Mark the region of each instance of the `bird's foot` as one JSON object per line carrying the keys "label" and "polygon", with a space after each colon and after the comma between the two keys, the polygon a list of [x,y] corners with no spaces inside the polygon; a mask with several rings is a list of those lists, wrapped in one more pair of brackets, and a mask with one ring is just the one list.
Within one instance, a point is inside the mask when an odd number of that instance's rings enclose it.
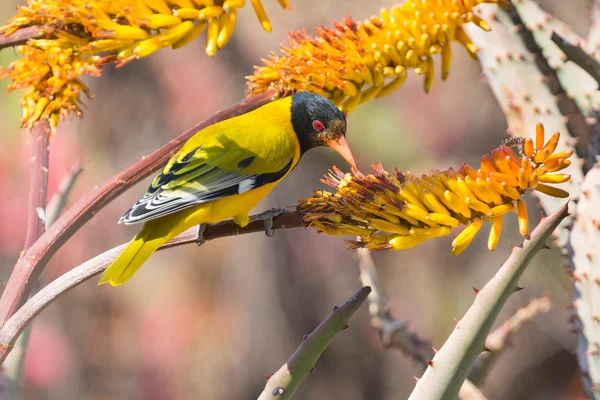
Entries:
{"label": "bird's foot", "polygon": [[206,241],[203,236],[205,230],[207,225],[208,224],[204,223],[198,225],[197,229],[196,244],[199,246],[203,245]]}
{"label": "bird's foot", "polygon": [[266,236],[271,237],[274,235],[273,222],[273,218],[278,216],[287,212],[286,209],[280,208],[273,208],[266,211],[255,215],[250,218],[251,221],[262,220],[264,223]]}

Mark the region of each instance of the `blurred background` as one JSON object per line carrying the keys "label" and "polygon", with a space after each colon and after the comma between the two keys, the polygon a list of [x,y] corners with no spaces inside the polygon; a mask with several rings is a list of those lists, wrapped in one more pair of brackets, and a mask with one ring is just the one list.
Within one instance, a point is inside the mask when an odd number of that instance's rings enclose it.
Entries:
{"label": "blurred background", "polygon": [[[26,361],[25,399],[173,399],[256,399],[264,386],[263,373],[274,373],[296,349],[303,335],[313,330],[335,304],[342,304],[360,287],[356,255],[339,238],[316,234],[314,230],[277,231],[272,239],[260,233],[212,241],[203,247],[187,246],[156,253],[130,283],[120,288],[98,287],[94,278],[57,300],[35,320]],[[63,124],[51,144],[50,196],[70,167],[80,160],[85,168],[71,196],[70,204],[99,184],[196,123],[244,97],[244,76],[284,39],[286,31],[313,27],[345,17],[348,10],[355,19],[362,19],[398,2],[393,0],[292,1],[293,10],[285,13],[274,0],[263,1],[275,29],[269,34],[261,30],[250,5],[241,10],[231,43],[211,60],[205,55],[203,39],[176,51],[168,49],[119,69],[106,68],[102,77],[86,79],[94,94],[82,119]],[[388,170],[395,167],[421,174],[432,168],[457,167],[463,160],[476,165],[480,156],[496,147],[506,137],[504,116],[480,74],[480,67],[457,45],[450,77],[444,84],[437,79],[429,95],[422,91],[422,79],[411,73],[406,85],[391,95],[360,107],[349,116],[348,139],[363,172],[374,162],[381,161]],[[473,287],[483,287],[511,251],[510,243],[521,243],[515,218],[507,218],[499,249],[489,253],[484,233],[459,257],[451,256],[451,237],[432,240],[408,251],[373,254],[395,318],[407,319],[413,329],[439,349],[474,299]],[[552,399],[581,398],[583,391],[574,355],[575,339],[569,319],[571,284],[557,249],[539,254],[520,282],[526,288],[510,299],[497,322],[497,326],[532,299],[546,293],[554,306],[520,331],[488,376],[482,390],[491,399]],[[424,367],[396,350],[385,350],[369,322],[368,307],[364,306],[318,362],[316,370],[297,391],[296,399],[407,399]],[[0,210],[0,278],[5,283],[24,243],[30,145],[28,133],[19,130],[18,95],[0,96],[0,193],[4,203]],[[117,220],[146,190],[150,177],[102,210],[57,253],[41,277],[44,284],[89,258],[131,239],[138,227],[116,225]],[[322,148],[307,154],[300,165],[256,210],[295,205],[298,200],[325,186],[318,181],[331,165],[346,166],[335,153]],[[590,0],[540,0],[541,5],[583,34],[587,31]],[[0,1],[0,21],[11,18],[18,0]],[[531,225],[535,226],[540,216],[533,197],[529,198]],[[13,49],[0,51],[0,64],[5,66],[16,57]]]}

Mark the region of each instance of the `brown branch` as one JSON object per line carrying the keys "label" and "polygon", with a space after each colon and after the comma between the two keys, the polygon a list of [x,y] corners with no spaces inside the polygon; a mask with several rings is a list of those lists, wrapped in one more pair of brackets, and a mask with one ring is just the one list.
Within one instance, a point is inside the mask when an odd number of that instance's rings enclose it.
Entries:
{"label": "brown branch", "polygon": [[29,27],[22,28],[18,30],[12,34],[7,36],[0,35],[0,50],[5,49],[3,48],[18,46],[26,43],[32,39],[38,39],[44,37],[45,33],[41,31],[38,27],[33,26]]}
{"label": "brown branch", "polygon": [[49,144],[51,133],[48,121],[36,123],[31,133],[33,142],[33,153],[30,162],[30,189],[28,203],[27,232],[24,249],[28,250],[44,232],[45,228],[45,224],[43,216],[45,214],[48,178],[49,156]]}
{"label": "brown branch", "polygon": [[89,220],[101,209],[126,190],[155,171],[167,162],[170,157],[193,135],[200,130],[214,123],[248,112],[269,102],[272,98],[274,92],[266,92],[241,101],[198,124],[171,141],[150,155],[140,160],[116,175],[81,199],[64,213],[33,245],[26,253],[22,255],[16,264],[0,300],[0,324],[6,321],[28,297],[35,281],[51,257],[83,224]]}
{"label": "brown branch", "polygon": [[[33,296],[8,319],[0,331],[0,364],[2,363],[12,348],[20,333],[24,330],[28,323],[52,302],[69,290],[103,271],[119,254],[126,247],[125,243],[99,255],[72,269],[46,286]],[[207,226],[203,234],[204,240],[208,240],[237,235],[264,231],[264,222],[260,220],[254,220],[242,229],[231,220]],[[286,229],[306,226],[301,213],[294,211],[281,214],[273,218],[273,230]],[[197,228],[193,227],[165,244],[159,250],[190,244],[197,243]]]}

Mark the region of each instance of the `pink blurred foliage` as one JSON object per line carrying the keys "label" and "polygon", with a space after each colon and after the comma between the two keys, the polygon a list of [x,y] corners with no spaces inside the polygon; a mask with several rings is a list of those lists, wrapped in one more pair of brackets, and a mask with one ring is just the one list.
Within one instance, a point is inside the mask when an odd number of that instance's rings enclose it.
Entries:
{"label": "pink blurred foliage", "polygon": [[[175,129],[187,129],[199,121],[209,117],[217,112],[219,108],[226,106],[227,96],[231,91],[227,84],[227,69],[216,59],[207,58],[201,51],[195,51],[192,47],[176,51],[164,52],[153,60],[156,74],[161,87],[161,93],[165,107],[162,112],[168,116]],[[239,94],[240,99],[244,94],[242,90]]]}
{"label": "pink blurred foliage", "polygon": [[62,385],[69,374],[69,370],[72,365],[72,354],[66,337],[56,325],[43,321],[36,321],[32,329],[27,353],[25,361],[25,369],[24,376],[26,385],[35,387],[44,388],[56,387]]}
{"label": "pink blurred foliage", "polygon": [[[29,188],[29,167],[31,156],[31,137],[25,132],[20,132],[18,138],[11,140],[5,139],[3,144],[0,139],[0,146],[2,150],[2,156],[0,160],[0,186],[4,192],[11,194],[5,198],[6,204],[0,208],[0,251],[3,255],[17,257],[22,250],[26,231],[27,203]],[[81,150],[77,140],[70,136],[63,134],[59,131],[55,137],[51,139],[50,165],[48,181],[48,200],[52,196],[60,182],[69,170],[81,157]],[[76,188],[70,198],[76,198],[82,194],[82,190]]]}

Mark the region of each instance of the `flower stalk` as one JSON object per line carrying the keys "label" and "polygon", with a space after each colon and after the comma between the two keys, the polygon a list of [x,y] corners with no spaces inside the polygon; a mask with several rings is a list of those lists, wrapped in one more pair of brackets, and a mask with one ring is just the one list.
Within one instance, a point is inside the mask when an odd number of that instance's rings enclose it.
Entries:
{"label": "flower stalk", "polygon": [[410,68],[423,77],[425,91],[430,91],[434,77],[434,55],[441,55],[441,76],[444,81],[448,77],[451,63],[451,42],[461,43],[475,59],[476,48],[463,29],[464,24],[473,23],[485,30],[489,30],[489,24],[474,13],[473,8],[481,3],[507,4],[505,0],[437,0],[433,1],[411,0],[382,11],[379,16],[374,16],[361,22],[355,22],[349,16],[340,22],[334,22],[332,27],[317,28],[315,37],[303,31],[290,33],[288,42],[280,47],[281,54],[271,53],[248,79],[247,90],[249,95],[255,95],[270,88],[275,89],[282,95],[299,91],[311,91],[327,97],[347,113],[357,106],[377,97],[381,97],[391,93],[402,85]]}
{"label": "flower stalk", "polygon": [[[308,224],[322,232],[332,235],[349,235],[360,236],[358,241],[348,241],[351,248],[365,248],[375,250],[401,250],[413,247],[428,239],[448,235],[455,227],[466,226],[452,241],[452,253],[456,256],[466,249],[486,221],[492,224],[488,240],[488,249],[493,250],[497,247],[502,228],[503,216],[511,211],[517,213],[520,233],[524,236],[529,235],[528,214],[522,196],[530,189],[555,197],[566,198],[570,194],[553,185],[568,182],[570,175],[559,172],[569,166],[572,150],[555,152],[561,135],[557,132],[546,142],[543,124],[537,124],[536,141],[532,139],[512,139],[481,158],[480,166],[477,170],[464,162],[457,171],[452,168],[444,171],[436,170],[420,177],[409,172],[403,173],[397,170],[392,175],[384,170],[381,164],[374,165],[374,174],[363,175],[358,169],[346,174],[335,167],[322,182],[337,189],[335,194],[324,191],[315,191],[312,198],[301,200],[298,209]],[[519,147],[519,157],[509,146]]]}

